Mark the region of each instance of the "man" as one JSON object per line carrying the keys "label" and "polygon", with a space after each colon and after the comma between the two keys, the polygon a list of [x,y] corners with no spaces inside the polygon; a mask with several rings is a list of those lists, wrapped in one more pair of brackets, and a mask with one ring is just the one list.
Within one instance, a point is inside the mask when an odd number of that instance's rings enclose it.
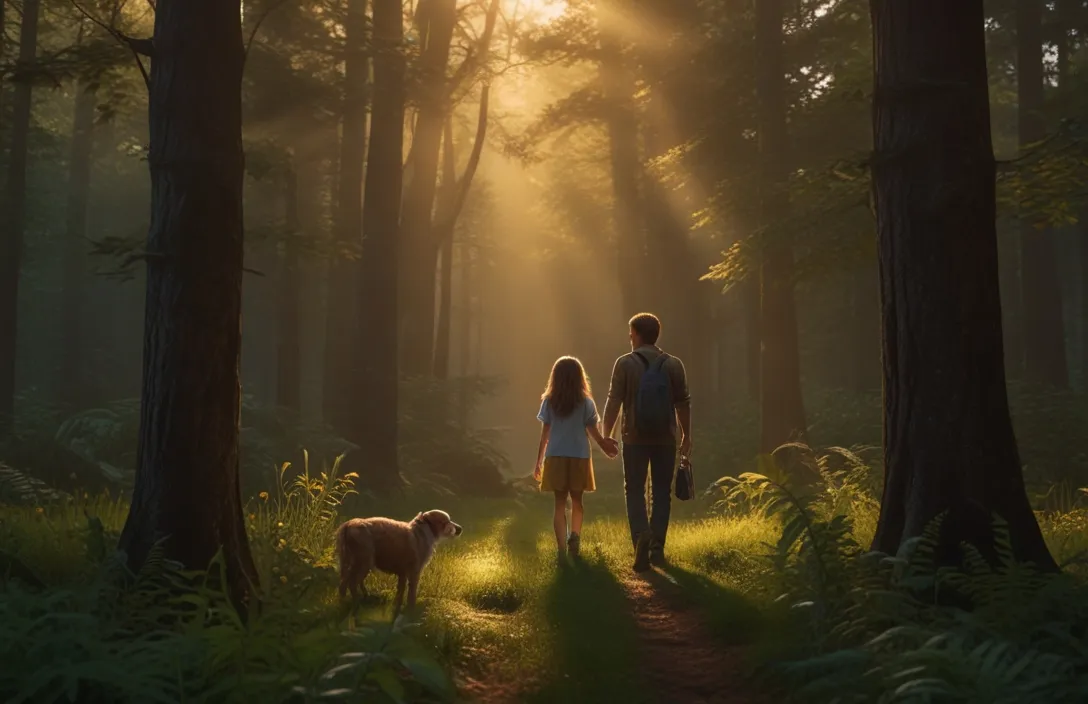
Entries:
{"label": "man", "polygon": [[[634,570],[642,572],[649,569],[651,564],[663,565],[665,543],[671,508],[671,490],[675,466],[678,431],[681,456],[689,456],[691,449],[690,399],[684,366],[680,359],[664,353],[657,345],[661,330],[661,321],[651,313],[640,313],[629,320],[629,335],[632,352],[617,358],[614,368],[604,414],[603,436],[611,437],[622,405],[622,458],[628,519],[635,550]],[[648,520],[645,491],[648,470],[651,484],[652,511]],[[655,385],[659,379],[661,393],[655,397]],[[654,404],[667,404],[666,408],[653,408]]]}

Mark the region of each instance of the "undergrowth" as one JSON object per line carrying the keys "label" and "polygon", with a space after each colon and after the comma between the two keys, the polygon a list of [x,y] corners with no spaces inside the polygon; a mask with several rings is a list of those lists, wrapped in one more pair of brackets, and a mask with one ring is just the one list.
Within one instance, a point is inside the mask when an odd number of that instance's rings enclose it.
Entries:
{"label": "undergrowth", "polygon": [[[776,684],[788,683],[786,697],[792,700],[841,704],[877,702],[965,702],[990,704],[1083,702],[1088,691],[1088,588],[1077,574],[1076,536],[1083,536],[1088,525],[1082,510],[1039,515],[1055,556],[1072,568],[1063,574],[1044,574],[1013,559],[1007,524],[994,517],[997,564],[988,563],[973,546],[963,544],[961,566],[954,568],[938,567],[934,558],[941,516],[921,536],[906,541],[895,556],[868,552],[877,505],[860,455],[838,447],[819,457],[803,446],[792,445],[760,460],[761,472],[723,479],[715,485],[722,498],[719,507],[726,511],[754,511],[779,519],[779,538],[768,550],[779,591],[779,613],[792,635],[766,670]],[[784,463],[782,454],[800,455],[801,462]],[[814,470],[808,474],[796,470],[799,465]]]}

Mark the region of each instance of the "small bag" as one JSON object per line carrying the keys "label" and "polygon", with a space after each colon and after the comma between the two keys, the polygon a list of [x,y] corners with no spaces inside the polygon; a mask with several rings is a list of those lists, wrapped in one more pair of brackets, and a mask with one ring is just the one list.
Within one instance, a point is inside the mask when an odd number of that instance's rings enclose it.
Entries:
{"label": "small bag", "polygon": [[676,474],[675,487],[675,495],[678,500],[685,501],[693,499],[695,494],[693,472],[691,462],[687,457],[681,456],[679,466]]}

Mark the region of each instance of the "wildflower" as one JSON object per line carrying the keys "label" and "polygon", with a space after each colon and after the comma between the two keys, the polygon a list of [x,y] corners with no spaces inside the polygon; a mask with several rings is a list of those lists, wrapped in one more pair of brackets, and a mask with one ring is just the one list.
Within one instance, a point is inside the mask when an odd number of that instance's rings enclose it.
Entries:
{"label": "wildflower", "polygon": [[38,514],[43,514],[44,512],[44,508],[42,507],[36,507],[35,512]]}
{"label": "wildflower", "polygon": [[282,528],[284,527],[284,523],[281,521],[279,522],[277,522],[277,528]]}
{"label": "wildflower", "polygon": [[287,582],[287,577],[283,575],[281,575],[279,579],[282,584],[286,584]]}
{"label": "wildflower", "polygon": [[259,498],[262,500],[267,501],[269,497],[269,495],[267,491],[263,491],[259,493]]}
{"label": "wildflower", "polygon": [[248,518],[251,522],[255,522],[256,518],[256,517],[255,513],[249,513]]}

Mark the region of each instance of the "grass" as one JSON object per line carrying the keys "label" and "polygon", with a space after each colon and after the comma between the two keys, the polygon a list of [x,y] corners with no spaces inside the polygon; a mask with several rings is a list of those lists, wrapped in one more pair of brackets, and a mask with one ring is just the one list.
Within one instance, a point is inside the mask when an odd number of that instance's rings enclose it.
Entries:
{"label": "grass", "polygon": [[[556,568],[550,497],[529,493],[510,499],[461,499],[420,493],[378,506],[359,499],[363,512],[408,519],[423,509],[444,508],[466,529],[461,538],[442,544],[421,582],[417,622],[395,630],[388,625],[395,579],[374,574],[352,630],[337,599],[331,539],[351,477],[338,478],[335,465],[324,475],[304,469],[298,477],[281,481],[282,492],[255,497],[245,509],[267,607],[260,620],[247,628],[231,625],[212,593],[192,591],[187,604],[202,603],[208,615],[164,636],[172,654],[134,639],[129,620],[154,619],[163,597],[145,601],[107,591],[100,578],[128,510],[123,499],[84,496],[44,506],[0,506],[0,551],[30,568],[50,589],[38,595],[11,584],[0,586],[0,643],[0,657],[25,664],[0,678],[0,695],[15,702],[19,689],[54,697],[45,701],[96,701],[84,692],[107,692],[97,700],[137,701],[159,687],[159,699],[222,701],[440,701],[453,699],[452,677],[464,698],[482,695],[528,702],[649,702],[665,696],[649,687],[638,644],[638,629],[623,584],[632,558],[620,487],[602,483],[602,491],[588,496],[580,564]],[[842,558],[845,592],[816,587],[795,547],[776,565],[783,522],[750,505],[742,510],[699,501],[674,504],[668,547],[670,562],[662,576],[723,646],[742,644],[755,662],[817,662],[819,677],[862,677],[839,662],[863,644],[833,634],[845,617],[837,611],[811,621],[812,604],[833,595],[854,616],[871,607],[850,591],[864,588],[868,577]],[[1088,512],[1067,501],[1063,510],[1042,515],[1041,523],[1055,556],[1076,574],[1088,542]],[[865,546],[875,521],[875,504],[843,482],[825,489],[820,510],[848,513],[852,539]],[[90,658],[76,676],[62,664],[76,657]],[[797,687],[797,700],[828,701],[806,693]],[[144,678],[131,677],[131,667],[144,667]],[[829,690],[853,687],[848,678]],[[808,603],[807,611],[787,608],[795,603]],[[886,685],[868,682],[870,695]],[[44,671],[45,685],[31,676]]]}

